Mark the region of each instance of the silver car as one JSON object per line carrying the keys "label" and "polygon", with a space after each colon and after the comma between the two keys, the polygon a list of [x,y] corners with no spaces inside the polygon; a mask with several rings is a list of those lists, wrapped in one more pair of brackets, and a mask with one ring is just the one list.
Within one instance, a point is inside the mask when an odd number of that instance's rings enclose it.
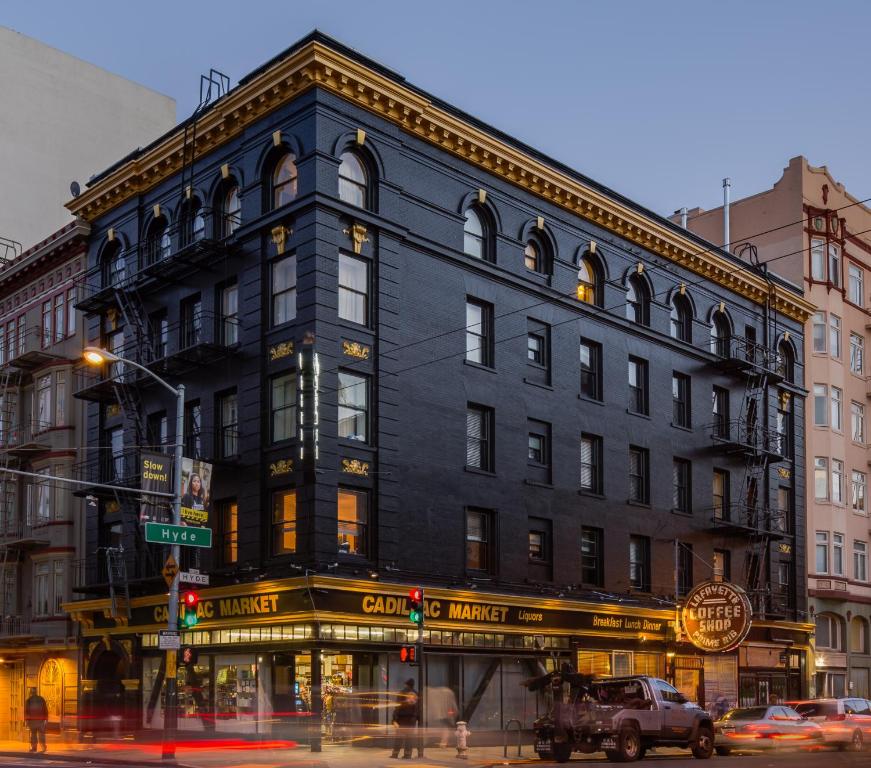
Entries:
{"label": "silver car", "polygon": [[823,743],[824,735],[821,727],[816,723],[809,721],[791,707],[780,705],[771,705],[732,709],[714,724],[715,736],[715,749],[718,755],[725,756],[736,750],[756,750],[803,746]]}
{"label": "silver car", "polygon": [[826,743],[836,745],[843,750],[861,751],[866,747],[871,746],[871,701],[857,697],[835,698],[788,702],[794,709],[809,720],[819,723],[823,730]]}

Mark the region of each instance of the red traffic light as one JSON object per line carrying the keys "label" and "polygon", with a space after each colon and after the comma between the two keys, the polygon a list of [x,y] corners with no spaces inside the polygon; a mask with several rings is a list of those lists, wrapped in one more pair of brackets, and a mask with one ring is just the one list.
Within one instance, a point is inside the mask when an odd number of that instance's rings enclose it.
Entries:
{"label": "red traffic light", "polygon": [[399,655],[401,663],[414,663],[416,660],[416,647],[412,645],[410,646],[401,646]]}
{"label": "red traffic light", "polygon": [[423,590],[418,587],[409,590],[409,598],[412,603],[421,603],[423,599]]}
{"label": "red traffic light", "polygon": [[184,593],[183,597],[183,601],[184,605],[188,608],[194,608],[198,605],[199,599],[199,595],[194,591],[189,591]]}

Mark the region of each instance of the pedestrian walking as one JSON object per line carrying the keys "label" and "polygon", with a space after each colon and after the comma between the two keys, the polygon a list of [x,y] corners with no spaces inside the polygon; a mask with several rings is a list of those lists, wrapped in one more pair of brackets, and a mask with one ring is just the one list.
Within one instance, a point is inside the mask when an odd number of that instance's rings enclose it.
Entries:
{"label": "pedestrian walking", "polygon": [[33,753],[37,752],[37,743],[41,744],[41,751],[46,753],[46,727],[48,716],[47,704],[44,698],[39,695],[36,688],[32,687],[29,692],[29,696],[25,703],[25,724],[30,730],[30,737],[31,747],[29,751]]}
{"label": "pedestrian walking", "polygon": [[[392,721],[396,731],[391,758],[399,758],[400,747],[403,751],[403,759],[411,759],[413,746],[416,742],[415,731],[419,715],[418,702],[419,696],[414,687],[415,680],[410,678],[405,681],[405,687],[399,692],[399,702],[393,713]],[[420,753],[420,747],[418,743],[418,750]]]}

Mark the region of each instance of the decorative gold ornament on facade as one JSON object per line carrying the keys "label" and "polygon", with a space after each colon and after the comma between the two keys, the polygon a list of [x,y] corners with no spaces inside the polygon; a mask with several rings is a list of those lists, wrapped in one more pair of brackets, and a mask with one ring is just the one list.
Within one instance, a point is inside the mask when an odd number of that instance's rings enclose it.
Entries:
{"label": "decorative gold ornament on facade", "polygon": [[641,262],[639,262],[636,267],[636,273],[640,275],[641,274],[643,273],[644,269],[644,264]]}
{"label": "decorative gold ornament on facade", "polygon": [[118,403],[114,403],[107,406],[106,413],[106,418],[113,418],[119,416],[121,413],[121,407]]}
{"label": "decorative gold ornament on facade", "polygon": [[487,192],[483,189],[478,189],[477,193],[478,203],[482,205],[486,203]]}
{"label": "decorative gold ornament on facade", "polygon": [[686,284],[681,282],[679,292],[681,296],[685,295],[686,291]]}
{"label": "decorative gold ornament on facade", "polygon": [[293,459],[281,459],[269,465],[270,476],[273,477],[288,474],[293,471]]}
{"label": "decorative gold ornament on facade", "polygon": [[779,553],[784,554],[791,554],[792,548],[790,544],[786,543],[779,543],[778,548]]}
{"label": "decorative gold ornament on facade", "polygon": [[785,409],[789,405],[791,398],[791,393],[786,391],[780,391],[779,397],[781,409]]}
{"label": "decorative gold ornament on facade", "polygon": [[790,479],[791,475],[791,471],[787,468],[783,467],[778,467],[777,470],[778,474],[781,479]]}
{"label": "decorative gold ornament on facade", "polygon": [[230,169],[228,164],[224,163],[221,167],[221,175],[224,180],[228,179],[230,175]]}
{"label": "decorative gold ornament on facade", "polygon": [[596,254],[597,243],[593,240],[592,239],[589,243],[588,249],[588,253],[592,255]]}
{"label": "decorative gold ornament on facade", "polygon": [[282,136],[280,130],[275,130],[272,135],[273,145],[276,147],[280,146],[282,142]]}
{"label": "decorative gold ornament on facade", "polygon": [[272,362],[289,356],[294,353],[294,341],[285,341],[272,346],[268,350],[270,362]]}
{"label": "decorative gold ornament on facade", "polygon": [[364,242],[369,242],[368,233],[366,228],[363,224],[355,223],[350,228],[343,229],[343,233],[351,237],[353,242],[353,249],[355,254],[361,254],[362,246]]}
{"label": "decorative gold ornament on facade", "polygon": [[544,228],[544,217],[538,215],[537,219],[536,226],[538,230],[543,230]]}
{"label": "decorative gold ornament on facade", "polygon": [[343,458],[341,464],[343,473],[351,474],[363,477],[369,477],[369,463],[358,459],[351,459]]}
{"label": "decorative gold ornament on facade", "polygon": [[107,232],[107,239],[111,242],[115,240],[115,232],[114,228],[109,228]]}
{"label": "decorative gold ornament on facade", "polygon": [[342,346],[343,354],[352,357],[363,360],[368,359],[372,348],[355,341],[342,340]]}
{"label": "decorative gold ornament on facade", "polygon": [[158,203],[153,206],[153,214],[154,218],[159,218],[161,215],[161,207]]}
{"label": "decorative gold ornament on facade", "polygon": [[358,128],[356,131],[356,145],[361,146],[364,144],[366,136],[366,132],[362,129]]}
{"label": "decorative gold ornament on facade", "polygon": [[276,247],[276,255],[282,255],[285,251],[287,240],[292,233],[292,230],[283,225],[279,225],[271,229],[272,242]]}

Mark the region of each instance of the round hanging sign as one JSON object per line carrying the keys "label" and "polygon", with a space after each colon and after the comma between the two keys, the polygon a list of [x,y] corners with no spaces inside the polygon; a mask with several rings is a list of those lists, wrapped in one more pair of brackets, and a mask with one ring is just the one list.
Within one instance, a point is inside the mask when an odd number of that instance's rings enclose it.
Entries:
{"label": "round hanging sign", "polygon": [[684,631],[693,645],[702,650],[712,652],[723,652],[731,650],[740,644],[747,635],[752,625],[752,610],[749,599],[743,589],[730,583],[709,581],[697,585],[687,596],[681,616]]}

